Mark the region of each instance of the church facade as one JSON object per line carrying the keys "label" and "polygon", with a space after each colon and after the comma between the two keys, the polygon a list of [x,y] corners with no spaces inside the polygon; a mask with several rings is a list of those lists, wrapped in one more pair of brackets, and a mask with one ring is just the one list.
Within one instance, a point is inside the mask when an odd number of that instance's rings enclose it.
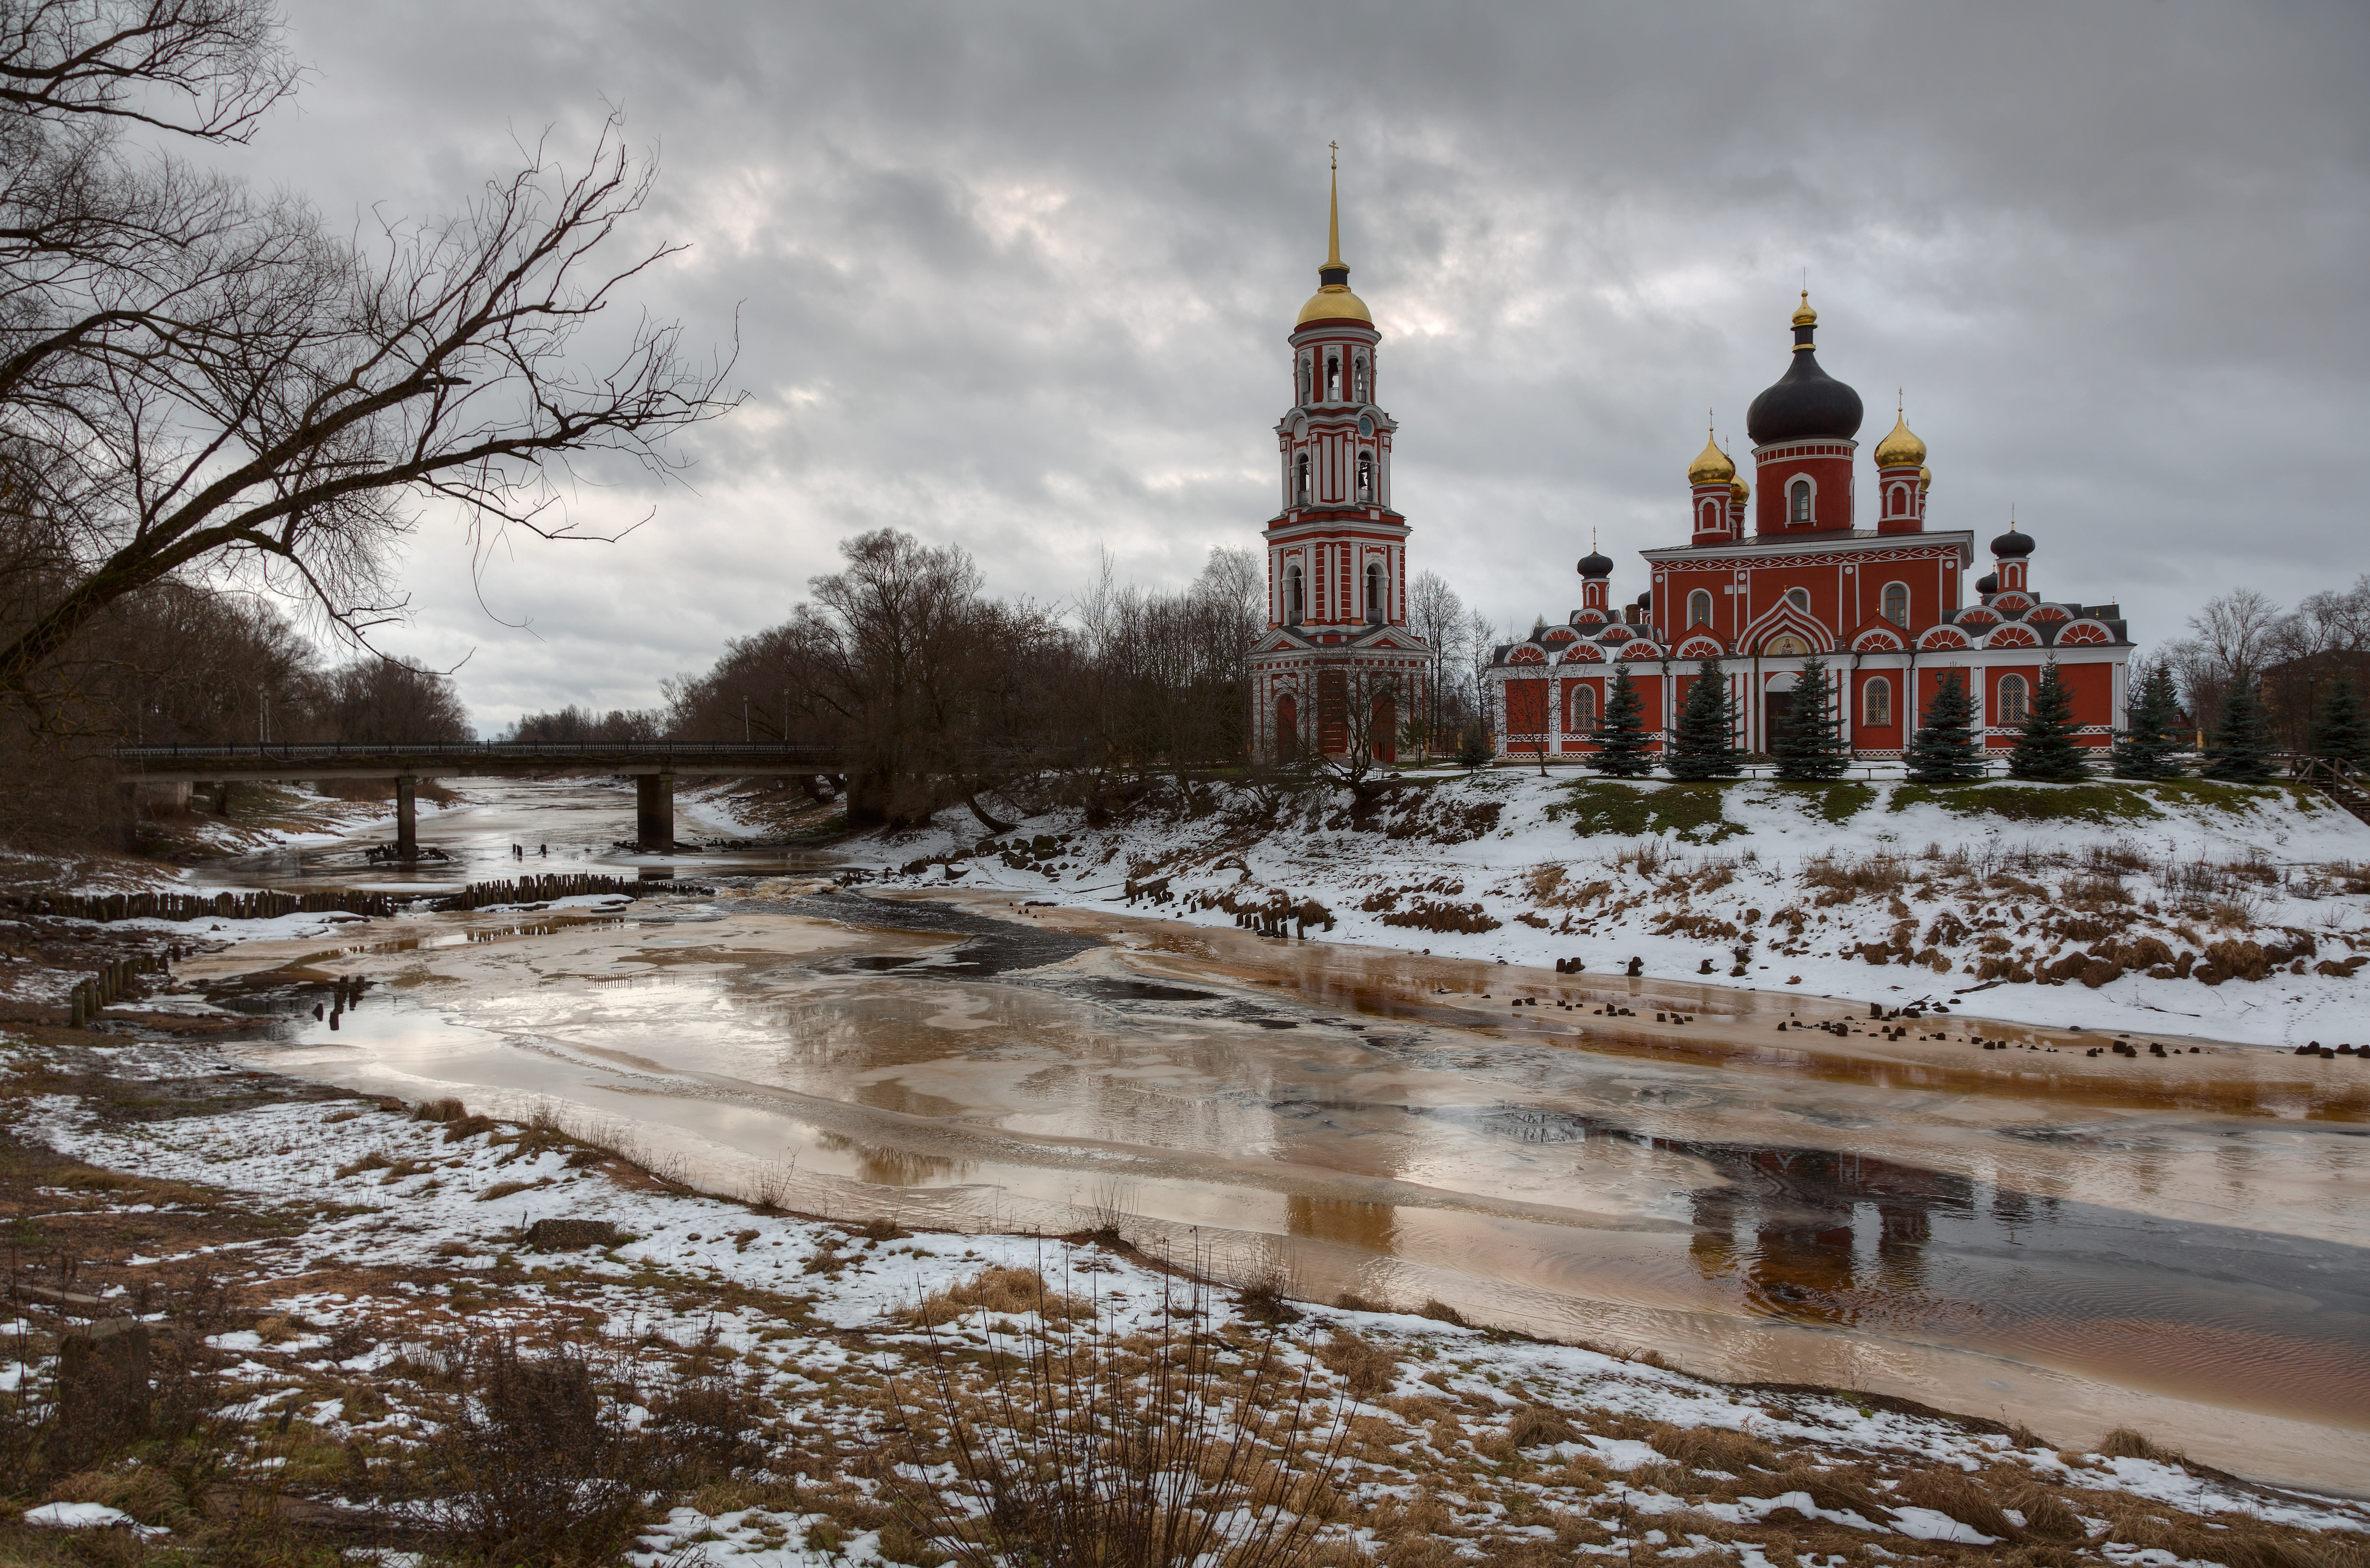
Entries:
{"label": "church facade", "polygon": [[1817,318],[1805,294],[1794,316],[1789,368],[1747,410],[1755,482],[1748,484],[1712,438],[1690,466],[1686,543],[1641,550],[1647,586],[1628,604],[1612,603],[1613,561],[1594,549],[1578,562],[1582,604],[1561,624],[1538,623],[1526,640],[1496,649],[1483,683],[1490,723],[1501,758],[1585,758],[1617,666],[1626,665],[1639,691],[1653,749],[1663,749],[1704,660],[1712,661],[1734,700],[1739,749],[1764,755],[1787,718],[1804,661],[1827,661],[1835,721],[1852,751],[1870,759],[1898,757],[1943,681],[1961,680],[1975,703],[1978,742],[1994,753],[2009,749],[2043,669],[2053,663],[2072,696],[2081,744],[2104,749],[2122,727],[2131,642],[2118,605],[2045,597],[2032,577],[2035,538],[2013,526],[1990,541],[1991,570],[1975,578],[1974,534],[1927,526],[1932,477],[1924,443],[1900,419],[1872,452],[1874,514],[1858,511],[1857,438],[1864,413],[1858,393],[1820,368],[1814,346]]}
{"label": "church facade", "polygon": [[1261,755],[1283,761],[1316,754],[1398,761],[1404,727],[1429,709],[1430,650],[1409,626],[1409,523],[1392,501],[1391,454],[1398,423],[1376,403],[1379,334],[1366,306],[1348,286],[1349,268],[1340,258],[1337,174],[1329,225],[1329,255],[1319,269],[1319,283],[1288,335],[1294,401],[1274,427],[1280,457],[1278,509],[1264,526],[1269,591],[1267,629],[1249,657],[1255,742]]}

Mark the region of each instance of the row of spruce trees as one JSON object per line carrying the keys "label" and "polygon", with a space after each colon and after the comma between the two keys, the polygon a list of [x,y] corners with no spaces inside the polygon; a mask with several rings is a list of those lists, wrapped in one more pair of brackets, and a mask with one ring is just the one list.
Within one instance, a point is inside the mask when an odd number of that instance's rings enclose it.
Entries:
{"label": "row of spruce trees", "polygon": [[[1717,661],[1705,661],[1685,696],[1668,753],[1659,760],[1673,778],[1688,781],[1735,777],[1742,772],[1745,755],[1735,746],[1736,708]],[[1772,757],[1780,778],[1812,782],[1839,778],[1853,759],[1842,734],[1833,681],[1824,659],[1806,662],[1793,694],[1789,721],[1772,741]],[[2069,783],[2091,778],[2087,749],[2077,744],[2072,698],[2054,663],[2045,667],[2031,694],[2007,766],[2010,778]],[[2177,778],[2188,772],[2187,741],[2170,673],[2159,664],[2149,671],[2126,709],[2128,727],[2112,750],[2113,771],[2120,777],[2146,780]],[[1973,698],[1956,671],[1945,674],[1904,755],[1910,779],[1928,783],[1973,781],[1985,776],[1983,749],[1973,735]],[[2252,682],[2239,682],[2226,699],[2221,727],[2204,753],[2203,777],[2232,782],[2261,782],[2272,775],[2275,752],[2268,716]],[[1644,778],[1657,764],[1647,739],[1642,700],[1627,664],[1617,664],[1589,765],[1603,774],[1620,778]],[[2349,681],[2339,680],[2315,719],[2312,753],[2355,766],[2370,765],[2370,721]]]}

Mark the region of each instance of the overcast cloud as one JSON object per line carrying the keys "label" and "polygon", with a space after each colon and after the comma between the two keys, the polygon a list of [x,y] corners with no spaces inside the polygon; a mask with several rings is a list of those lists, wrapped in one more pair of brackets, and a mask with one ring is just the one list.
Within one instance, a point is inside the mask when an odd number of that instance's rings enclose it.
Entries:
{"label": "overcast cloud", "polygon": [[2370,6],[2191,4],[1191,6],[346,4],[295,0],[290,17],[309,85],[235,164],[256,181],[305,190],[332,217],[449,210],[540,137],[579,162],[611,103],[662,165],[647,235],[688,244],[637,296],[703,344],[738,334],[745,409],[691,441],[693,489],[587,488],[573,501],[587,520],[656,516],[619,546],[521,544],[472,580],[457,526],[431,519],[407,565],[418,618],[387,646],[452,663],[482,729],[541,707],[650,705],[663,675],[707,666],[724,640],[782,619],[848,534],[886,525],[971,548],[996,591],[1059,602],[1082,587],[1101,548],[1140,582],[1181,585],[1214,546],[1254,543],[1276,493],[1273,423],[1291,396],[1283,341],[1322,256],[1326,142],[1342,144],[1343,248],[1383,334],[1378,398],[1400,421],[1394,493],[1414,525],[1413,557],[1508,624],[1569,613],[1592,529],[1617,561],[1616,595],[1644,588],[1637,549],[1685,540],[1685,472],[1709,411],[1741,455],[1744,406],[1786,367],[1788,315],[1807,268],[1826,369],[1861,390],[1872,447],[1902,387],[1935,472],[1932,525],[1996,533],[2011,508],[2038,540],[2034,583],[2051,596],[2122,601],[2143,644],[2166,639],[2206,595],[2246,582],[2287,601],[2368,569],[2355,451],[2369,410]]}

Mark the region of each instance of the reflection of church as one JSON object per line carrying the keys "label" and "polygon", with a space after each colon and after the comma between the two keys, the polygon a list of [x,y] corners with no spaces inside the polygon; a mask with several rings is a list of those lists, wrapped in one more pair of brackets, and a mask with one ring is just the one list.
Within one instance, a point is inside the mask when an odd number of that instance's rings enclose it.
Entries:
{"label": "reflection of church", "polygon": [[2011,528],[1993,540],[1994,571],[1965,584],[1974,556],[1972,532],[1928,531],[1927,448],[1901,419],[1875,448],[1875,525],[1859,526],[1854,473],[1862,400],[1818,365],[1813,345],[1817,317],[1805,296],[1792,317],[1794,350],[1787,373],[1754,399],[1746,414],[1759,497],[1710,439],[1690,467],[1691,536],[1687,545],[1644,550],[1651,587],[1617,609],[1607,598],[1614,561],[1593,550],[1579,562],[1583,604],[1562,625],[1538,625],[1526,640],[1497,650],[1487,677],[1497,751],[1502,755],[1582,755],[1591,752],[1615,666],[1627,663],[1643,698],[1647,728],[1658,744],[1671,731],[1702,660],[1716,660],[1735,698],[1742,749],[1766,753],[1806,657],[1827,658],[1847,743],[1862,756],[1898,756],[1941,681],[1953,671],[1975,700],[1977,734],[1990,749],[2006,750],[2045,663],[2054,662],[2072,696],[2081,744],[2104,748],[2121,724],[2130,645],[2118,606],[2042,600],[2028,584],[2032,536]]}
{"label": "reflection of church", "polygon": [[1378,334],[1365,306],[1348,287],[1349,267],[1340,259],[1338,190],[1330,213],[1329,257],[1319,269],[1320,287],[1303,307],[1290,336],[1295,404],[1279,422],[1281,506],[1266,525],[1269,590],[1268,629],[1250,657],[1259,751],[1285,758],[1315,748],[1334,756],[1356,749],[1393,761],[1400,725],[1425,709],[1430,651],[1409,628],[1407,521],[1391,504],[1390,452],[1397,423],[1375,403]]}

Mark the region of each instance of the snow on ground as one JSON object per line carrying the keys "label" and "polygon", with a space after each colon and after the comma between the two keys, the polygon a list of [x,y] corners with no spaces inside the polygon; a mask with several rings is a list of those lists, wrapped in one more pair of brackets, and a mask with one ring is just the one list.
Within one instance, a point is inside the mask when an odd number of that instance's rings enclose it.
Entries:
{"label": "snow on ground", "polygon": [[1067,905],[1132,905],[1135,912],[1201,924],[1235,924],[1247,910],[1312,917],[1312,937],[1539,967],[1576,959],[1591,975],[1618,974],[1634,957],[1651,976],[1902,1004],[1926,997],[2011,1022],[2183,1034],[2258,1045],[2333,1044],[2370,1030],[2370,828],[2314,791],[2287,787],[1985,784],[1937,790],[1881,778],[1816,786],[1621,784],[1593,777],[1501,771],[1408,778],[1361,806],[1345,789],[1264,798],[1249,788],[1214,788],[1198,815],[1141,807],[1111,826],[1091,829],[1075,810],[1046,814],[998,836],[955,810],[923,830],[862,836],[846,847],[854,865],[883,867],[888,886],[955,886]]}
{"label": "snow on ground", "polygon": [[[75,1097],[20,1099],[13,1130],[90,1163],[155,1180],[199,1183],[306,1218],[275,1265],[256,1241],[219,1248],[221,1265],[343,1279],[351,1268],[443,1270],[447,1284],[400,1286],[412,1309],[477,1333],[494,1332],[562,1286],[579,1306],[591,1286],[621,1349],[653,1332],[686,1347],[713,1336],[795,1418],[847,1435],[867,1433],[879,1401],[845,1397],[844,1373],[877,1380],[926,1343],[898,1313],[991,1265],[1040,1269],[1058,1290],[1099,1297],[1104,1328],[1156,1332],[1192,1288],[1123,1254],[1032,1237],[857,1232],[847,1225],[754,1212],[741,1204],[625,1182],[562,1144],[517,1137],[517,1129],[430,1123],[356,1101],[316,1101],[128,1124],[104,1121]],[[1397,1355],[1386,1385],[1351,1401],[1348,1415],[1398,1421],[1418,1442],[1442,1399],[1462,1402],[1473,1441],[1526,1407],[1589,1412],[1589,1427],[1547,1446],[1548,1461],[1615,1475],[1637,1515],[1747,1524],[1787,1507],[1882,1539],[1989,1541],[1963,1522],[1923,1507],[1886,1504],[1880,1518],[1820,1505],[1804,1491],[1689,1503],[1665,1486],[1700,1490],[1648,1442],[1603,1433],[1626,1420],[1744,1432],[1765,1444],[1814,1448],[1829,1464],[1871,1458],[1994,1471],[2013,1466],[2060,1489],[2099,1495],[2103,1516],[2115,1492],[2150,1499],[2192,1515],[2249,1517],[2303,1528],[2370,1530],[2370,1505],[2293,1492],[2269,1492],[2165,1463],[2052,1449],[1830,1392],[1743,1390],[1585,1348],[1515,1340],[1416,1316],[1310,1306],[1290,1339],[1294,1357],[1325,1356],[1317,1336],[1345,1329]],[[697,1539],[706,1557],[786,1565],[823,1560],[735,1515],[680,1508],[649,1544],[661,1552]],[[271,1309],[287,1315],[281,1353],[329,1343],[326,1332],[383,1307],[291,1278]],[[607,1219],[628,1238],[606,1252],[510,1255],[523,1224],[542,1218]],[[330,1402],[303,1412],[335,1442],[377,1430]],[[162,1076],[192,1071],[203,1050],[159,1043],[142,1066]],[[1448,1457],[1464,1488],[1495,1487],[1495,1508],[1522,1485]],[[1366,1508],[1407,1501],[1416,1489],[1378,1484],[1370,1473],[1355,1489]],[[1220,1291],[1198,1298],[1214,1330],[1238,1320],[1237,1304]],[[269,1386],[288,1376],[248,1356],[259,1404],[286,1396]],[[975,1339],[990,1331],[985,1309],[939,1332]],[[403,1355],[406,1343],[384,1341],[348,1369]],[[261,1354],[261,1336],[223,1335],[218,1349]],[[505,1270],[489,1302],[469,1282]],[[40,1053],[21,1044],[6,1053],[29,1066]],[[873,1555],[867,1543],[846,1542],[852,1559]],[[2120,1561],[2154,1560],[2127,1546]]]}

